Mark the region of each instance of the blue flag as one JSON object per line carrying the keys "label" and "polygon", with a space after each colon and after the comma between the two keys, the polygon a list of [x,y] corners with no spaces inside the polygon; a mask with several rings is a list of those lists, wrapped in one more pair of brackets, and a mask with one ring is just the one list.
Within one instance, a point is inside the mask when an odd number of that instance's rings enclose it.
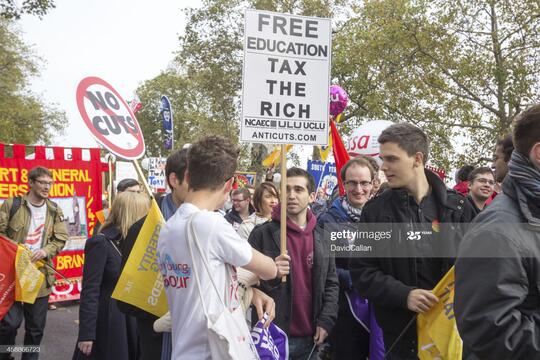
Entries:
{"label": "blue flag", "polygon": [[173,114],[171,105],[169,100],[166,96],[162,96],[161,98],[160,113],[160,117],[162,121],[163,127],[164,148],[170,151],[173,147]]}

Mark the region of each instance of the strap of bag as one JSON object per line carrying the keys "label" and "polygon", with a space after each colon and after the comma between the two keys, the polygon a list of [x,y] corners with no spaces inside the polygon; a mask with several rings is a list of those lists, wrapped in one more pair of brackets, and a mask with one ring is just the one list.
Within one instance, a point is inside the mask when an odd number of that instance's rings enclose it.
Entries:
{"label": "strap of bag", "polygon": [[101,232],[100,231],[99,235],[103,236],[114,248],[118,254],[122,257],[122,253],[114,243],[114,241],[110,239],[104,234]]}
{"label": "strap of bag", "polygon": [[8,223],[9,225],[9,223],[13,217],[20,207],[21,206],[22,198],[19,196],[17,196],[13,198],[12,206],[11,206],[9,214]]}
{"label": "strap of bag", "polygon": [[193,227],[193,221],[197,214],[195,213],[191,215],[186,224],[186,236],[188,247],[192,260],[195,277],[199,294],[205,315],[208,319],[208,315],[206,306],[202,292],[202,288],[198,274],[198,271],[194,255],[193,254],[192,242],[194,242],[201,256],[203,263],[214,289],[218,295],[218,297],[224,308],[227,308],[215,283],[212,278],[212,274],[209,269],[208,262],[205,255],[202,251],[199,245],[197,237]]}

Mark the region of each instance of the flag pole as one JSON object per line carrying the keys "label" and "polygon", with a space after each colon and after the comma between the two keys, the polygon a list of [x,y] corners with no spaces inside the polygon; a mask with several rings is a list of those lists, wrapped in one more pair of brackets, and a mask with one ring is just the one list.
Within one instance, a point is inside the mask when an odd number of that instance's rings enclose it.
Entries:
{"label": "flag pole", "polygon": [[108,198],[108,208],[111,209],[112,203],[113,182],[112,163],[112,153],[108,158],[109,179]]}
{"label": "flag pole", "polygon": [[142,184],[143,184],[148,194],[151,198],[153,198],[153,194],[149,186],[146,181],[143,173],[137,160],[138,159],[134,159],[133,162]]}
{"label": "flag pole", "polygon": [[322,172],[317,185],[316,192],[317,193],[322,183],[323,178],[327,163],[327,160],[325,160],[323,166]]}
{"label": "flag pole", "polygon": [[[280,195],[280,211],[281,209],[280,218],[280,244],[281,254],[283,255],[287,253],[286,228],[287,218],[286,214],[287,204],[286,183],[287,177],[286,148],[286,144],[281,144],[281,172]],[[282,276],[282,283],[286,283],[286,276]]]}

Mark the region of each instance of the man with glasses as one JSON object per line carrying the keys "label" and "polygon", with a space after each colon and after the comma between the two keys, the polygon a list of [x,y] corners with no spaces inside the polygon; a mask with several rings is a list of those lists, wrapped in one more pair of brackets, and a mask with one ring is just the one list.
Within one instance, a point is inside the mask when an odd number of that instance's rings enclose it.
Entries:
{"label": "man with glasses", "polygon": [[[25,327],[24,345],[38,346],[41,342],[45,326],[50,288],[55,282],[52,259],[64,246],[68,238],[68,232],[61,208],[48,198],[53,182],[52,173],[44,167],[35,167],[28,173],[29,185],[29,192],[23,196],[7,199],[0,208],[0,235],[8,238],[17,243],[24,244],[32,253],[31,261],[36,262],[42,260],[47,265],[39,268],[46,276],[34,304],[15,302],[0,324],[0,345],[14,345],[17,331],[21,324],[24,315]],[[38,359],[38,353],[23,353],[22,359]],[[1,353],[0,359],[14,359],[9,353]]]}
{"label": "man with glasses", "polygon": [[[355,292],[352,287],[351,277],[348,268],[348,258],[336,257],[336,268],[340,284],[338,317],[334,328],[329,338],[333,358],[338,360],[353,359],[364,359],[369,357],[369,323],[365,324],[355,318],[349,306],[351,296],[356,296]],[[341,170],[340,175],[343,181],[345,189],[345,196],[336,198],[329,209],[318,217],[318,224],[322,226],[333,223],[359,223],[362,209],[365,203],[370,199],[372,192],[372,182],[375,176],[375,171],[369,161],[363,157],[355,157],[348,161]]]}
{"label": "man with glasses", "polygon": [[469,174],[468,181],[469,194],[467,198],[477,213],[478,213],[484,209],[488,200],[493,195],[495,184],[495,180],[493,172],[489,167],[480,167],[475,169]]}
{"label": "man with glasses", "polygon": [[232,191],[231,196],[233,206],[231,210],[225,215],[225,219],[231,224],[232,224],[235,230],[238,230],[243,221],[247,219],[255,210],[251,202],[251,195],[250,191],[246,188],[240,188]]}

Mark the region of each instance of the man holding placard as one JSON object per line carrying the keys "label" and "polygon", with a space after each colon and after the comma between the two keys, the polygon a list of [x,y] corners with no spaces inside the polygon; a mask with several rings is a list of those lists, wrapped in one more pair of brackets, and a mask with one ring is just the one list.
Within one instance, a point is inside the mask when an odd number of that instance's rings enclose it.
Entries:
{"label": "man holding placard", "polygon": [[[337,318],[339,288],[334,259],[325,254],[325,250],[329,247],[323,235],[322,228],[318,227],[316,218],[308,207],[315,200],[315,186],[313,178],[308,172],[299,168],[292,168],[287,171],[287,217],[286,221],[288,255],[281,255],[280,240],[280,205],[274,208],[271,221],[255,228],[248,239],[253,248],[275,259],[279,269],[282,262],[290,262],[290,271],[280,272],[274,280],[260,282],[260,289],[272,297],[276,304],[276,318],[273,322],[289,335],[289,359],[306,359],[311,352],[313,359],[317,359],[317,351],[313,349],[325,340],[332,329]],[[283,283],[281,277],[287,275],[287,281]]]}

